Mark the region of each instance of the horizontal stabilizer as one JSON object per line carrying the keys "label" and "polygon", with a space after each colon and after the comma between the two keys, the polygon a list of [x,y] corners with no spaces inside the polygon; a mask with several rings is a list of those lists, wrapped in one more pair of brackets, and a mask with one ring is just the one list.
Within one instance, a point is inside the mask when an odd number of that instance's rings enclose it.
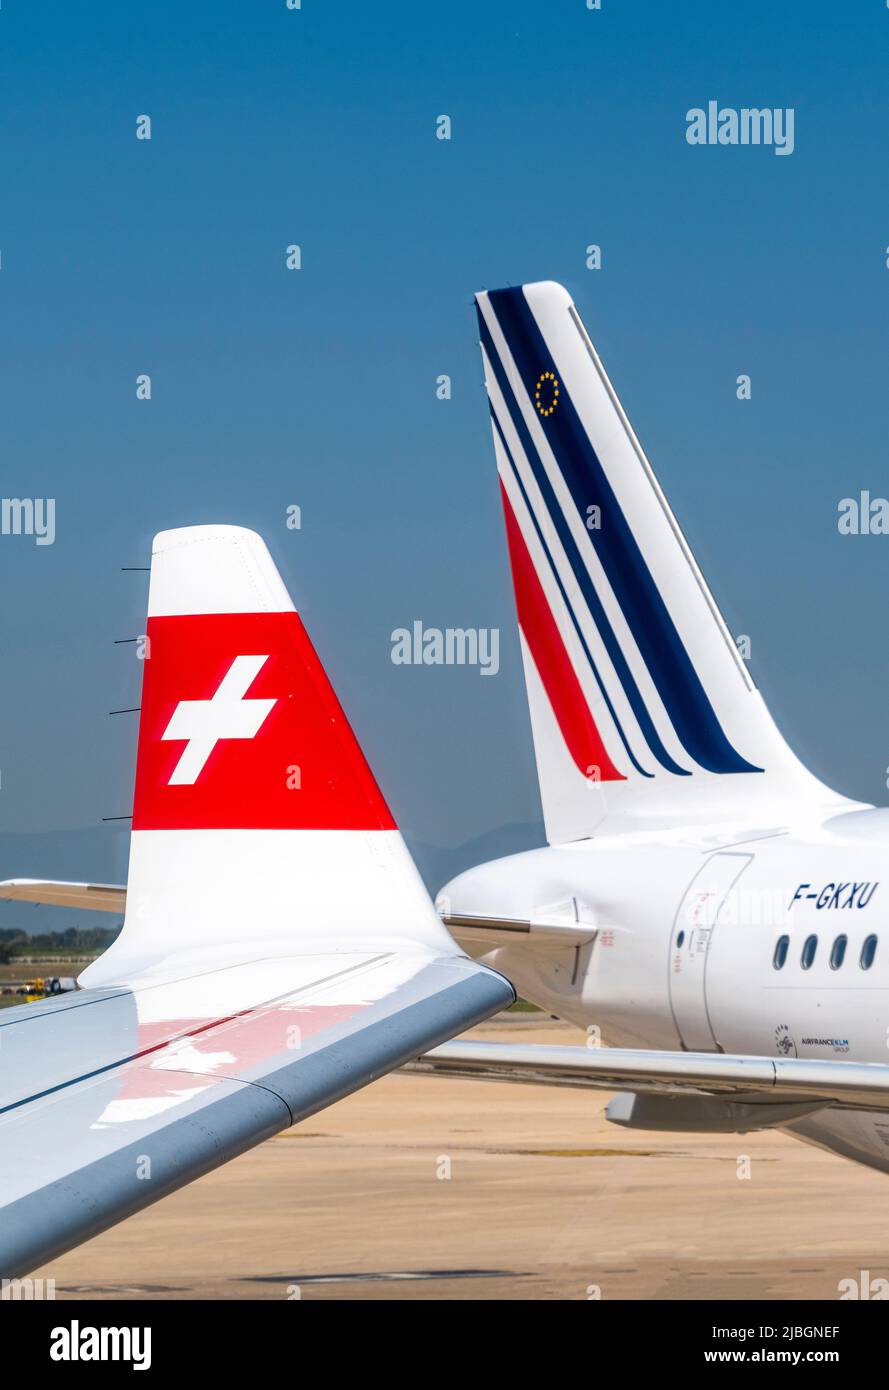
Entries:
{"label": "horizontal stabilizer", "polygon": [[94,884],[49,880],[25,879],[0,880],[0,900],[27,902],[35,904],[94,910],[123,914],[126,902],[126,887],[121,885]]}
{"label": "horizontal stabilizer", "polygon": [[408,1070],[445,1076],[621,1091],[628,1090],[679,1095],[693,1093],[755,1097],[762,1101],[800,1102],[815,1106],[836,1106],[857,1110],[889,1111],[889,1065],[795,1058],[551,1045],[531,1045],[457,1040],[442,1045],[411,1063]]}

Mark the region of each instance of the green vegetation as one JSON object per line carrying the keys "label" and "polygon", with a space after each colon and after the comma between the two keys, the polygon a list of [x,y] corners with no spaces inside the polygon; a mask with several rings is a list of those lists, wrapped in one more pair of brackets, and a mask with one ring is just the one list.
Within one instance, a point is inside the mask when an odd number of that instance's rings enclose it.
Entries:
{"label": "green vegetation", "polygon": [[7,963],[23,956],[46,959],[58,956],[85,955],[93,958],[111,945],[121,930],[122,922],[111,928],[85,928],[70,927],[63,931],[46,932],[30,935],[20,929],[0,929],[0,963]]}

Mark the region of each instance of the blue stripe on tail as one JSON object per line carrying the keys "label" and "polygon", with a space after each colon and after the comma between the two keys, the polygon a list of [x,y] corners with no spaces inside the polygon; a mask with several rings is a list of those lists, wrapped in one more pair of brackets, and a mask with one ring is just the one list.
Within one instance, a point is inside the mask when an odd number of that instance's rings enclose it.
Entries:
{"label": "blue stripe on tail", "polygon": [[637,761],[630,747],[607,692],[562,582],[512,455],[495,413],[494,406],[490,403],[491,418],[499,441],[503,449],[535,530],[536,535],[557,586],[598,687],[626,752],[634,768],[642,775],[651,778],[654,774],[644,770]]}
{"label": "blue stripe on tail", "polygon": [[617,638],[609,622],[579,551],[572,532],[554,494],[551,483],[540,459],[480,309],[478,315],[482,342],[496,377],[524,452],[579,587],[645,739],[652,753],[665,769],[677,775],[692,775],[676,763],[664,747],[633,677]]}
{"label": "blue stripe on tail", "polygon": [[[762,772],[739,754],[727,739],[632,533],[586,431],[562,381],[557,409],[539,419],[581,520],[585,520],[587,506],[593,501],[602,508],[603,527],[590,539],[675,730],[686,751],[702,767],[714,773]],[[559,377],[556,367],[521,287],[489,292],[488,298],[530,398],[541,375],[548,371]]]}

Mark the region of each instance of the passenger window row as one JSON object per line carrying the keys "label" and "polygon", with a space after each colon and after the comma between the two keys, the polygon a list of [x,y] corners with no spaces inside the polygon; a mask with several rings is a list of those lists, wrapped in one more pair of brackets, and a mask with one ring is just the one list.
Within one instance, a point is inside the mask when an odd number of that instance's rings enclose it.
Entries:
{"label": "passenger window row", "polygon": [[[874,962],[878,939],[876,934],[870,934],[864,939],[859,956],[859,965],[862,970],[869,970]],[[832,970],[840,969],[845,959],[848,942],[846,934],[840,934],[834,940],[830,951],[829,964]],[[800,958],[801,967],[805,970],[809,970],[815,961],[818,945],[818,936],[810,933],[803,943]],[[790,938],[786,934],[778,937],[773,956],[773,967],[777,970],[783,969],[788,956]]]}

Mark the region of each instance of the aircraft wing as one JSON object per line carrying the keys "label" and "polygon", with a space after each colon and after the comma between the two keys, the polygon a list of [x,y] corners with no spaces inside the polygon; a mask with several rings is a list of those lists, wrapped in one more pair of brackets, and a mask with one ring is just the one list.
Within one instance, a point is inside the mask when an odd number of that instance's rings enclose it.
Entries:
{"label": "aircraft wing", "polygon": [[126,902],[126,887],[122,885],[92,884],[86,883],[19,878],[0,881],[0,900],[29,902],[35,904],[104,911],[123,914]]}
{"label": "aircraft wing", "polygon": [[503,979],[461,957],[371,948],[362,952],[267,957],[187,969],[173,978],[146,977],[130,986],[89,989],[58,999],[0,1011],[0,1276],[18,1277],[258,1143],[390,1071],[419,1050],[451,1036],[513,1000],[512,991]]}
{"label": "aircraft wing", "polygon": [[[443,927],[263,541],[241,528],[208,526],[161,533],[153,548],[125,920],[115,944],[81,974],[79,991],[0,1012],[0,1278],[18,1277],[279,1131],[328,1105],[512,1002],[514,991],[501,975],[468,959]],[[5,887],[21,899],[94,905],[118,887],[14,882]]]}
{"label": "aircraft wing", "polygon": [[450,1076],[514,1082],[660,1094],[666,1096],[716,1096],[762,1104],[772,1102],[815,1109],[827,1106],[858,1110],[889,1111],[889,1065],[815,1059],[552,1045],[532,1045],[458,1040],[445,1043],[410,1063],[407,1070]]}

